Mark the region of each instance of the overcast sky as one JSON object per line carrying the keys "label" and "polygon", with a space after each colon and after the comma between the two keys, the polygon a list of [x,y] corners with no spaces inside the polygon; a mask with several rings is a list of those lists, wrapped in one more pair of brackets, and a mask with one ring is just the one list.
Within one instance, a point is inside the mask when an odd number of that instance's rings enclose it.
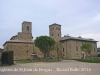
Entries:
{"label": "overcast sky", "polygon": [[[18,32],[21,32],[22,23],[23,21],[27,21],[32,22],[32,34],[34,38],[34,40],[37,36],[44,35],[49,35],[49,25],[50,25],[56,22],[58,24],[62,25],[62,36],[69,34],[70,36],[74,36],[76,37],[81,36],[84,38],[91,38],[96,39],[94,40],[100,41],[100,0],[0,0],[0,46],[2,49],[2,45],[8,40],[10,40],[11,37],[15,35],[17,35]],[[100,46],[100,42],[98,42],[97,45],[99,48]],[[56,21],[55,18],[55,13],[56,15]]]}

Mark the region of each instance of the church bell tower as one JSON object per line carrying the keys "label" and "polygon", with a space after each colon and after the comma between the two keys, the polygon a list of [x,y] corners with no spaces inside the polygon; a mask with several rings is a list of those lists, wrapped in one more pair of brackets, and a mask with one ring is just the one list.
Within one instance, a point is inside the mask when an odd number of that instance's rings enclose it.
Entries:
{"label": "church bell tower", "polygon": [[32,33],[32,23],[30,22],[24,21],[22,24],[22,32],[25,33]]}

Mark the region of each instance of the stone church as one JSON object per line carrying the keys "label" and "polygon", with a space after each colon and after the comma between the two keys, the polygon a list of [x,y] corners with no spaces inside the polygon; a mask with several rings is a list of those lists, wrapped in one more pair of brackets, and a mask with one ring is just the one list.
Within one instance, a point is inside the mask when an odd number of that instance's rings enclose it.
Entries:
{"label": "stone church", "polygon": [[11,37],[10,41],[6,41],[3,46],[4,46],[4,51],[13,51],[14,53],[14,58],[17,59],[23,59],[30,58],[31,53],[32,55],[33,49],[33,42],[32,38],[33,40],[32,33],[32,24],[33,23],[24,21],[22,24],[22,32],[18,32],[18,34],[12,37]]}
{"label": "stone church", "polygon": [[[94,40],[94,39],[87,38],[89,39],[85,38],[80,37],[82,36],[76,37],[72,37],[68,35],[64,35],[64,37],[61,37],[61,25],[55,23],[51,25],[49,25],[49,36],[55,40],[56,42],[56,44],[54,50],[52,50],[50,54],[54,57],[58,57],[59,56],[60,58],[67,59],[74,59],[81,58],[82,56],[82,52],[80,48],[80,47],[83,43],[88,42],[92,44],[93,48],[92,54],[95,58],[97,55],[97,42],[99,42]],[[11,38],[10,40],[5,42],[3,46],[4,46],[4,51],[13,51],[14,53],[14,58],[17,59],[27,59],[32,57],[32,53],[35,52],[36,52],[37,56],[41,58],[42,56],[43,58],[43,53],[39,51],[40,50],[36,47],[35,47],[32,34],[32,23],[30,22],[24,21],[22,24],[22,32],[18,32],[18,34],[12,37]]]}

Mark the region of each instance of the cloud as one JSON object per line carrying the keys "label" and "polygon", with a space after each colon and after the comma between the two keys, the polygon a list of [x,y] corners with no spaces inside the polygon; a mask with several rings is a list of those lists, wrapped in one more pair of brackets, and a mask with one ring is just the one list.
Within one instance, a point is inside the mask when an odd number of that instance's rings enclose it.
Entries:
{"label": "cloud", "polygon": [[[92,36],[92,35],[99,34],[100,22],[100,1],[88,0],[77,0],[79,1],[73,0],[12,0],[6,1],[8,0],[2,0],[0,3],[0,34],[2,35],[0,41],[1,42],[0,44],[2,44],[7,40],[9,40],[12,36],[18,34],[16,33],[21,31],[22,22],[24,21],[28,21],[32,22],[32,24],[33,32],[32,30],[33,36],[34,38],[41,35],[49,35],[49,25],[54,23],[55,21],[55,12],[56,14],[56,23],[61,24],[62,26],[62,34],[64,35],[68,34],[73,36],[81,34],[82,35],[89,35],[86,37],[89,37],[91,33],[91,35],[90,39],[92,37],[96,40],[100,40],[99,38],[96,38]],[[98,36],[100,35],[96,35]]]}

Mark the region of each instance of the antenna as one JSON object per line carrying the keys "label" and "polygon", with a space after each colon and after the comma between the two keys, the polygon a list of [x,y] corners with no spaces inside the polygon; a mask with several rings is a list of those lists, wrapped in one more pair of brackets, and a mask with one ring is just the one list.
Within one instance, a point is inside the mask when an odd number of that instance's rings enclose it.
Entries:
{"label": "antenna", "polygon": [[56,22],[56,12],[55,14],[55,24]]}
{"label": "antenna", "polygon": [[79,36],[81,36],[81,33],[79,33]]}

